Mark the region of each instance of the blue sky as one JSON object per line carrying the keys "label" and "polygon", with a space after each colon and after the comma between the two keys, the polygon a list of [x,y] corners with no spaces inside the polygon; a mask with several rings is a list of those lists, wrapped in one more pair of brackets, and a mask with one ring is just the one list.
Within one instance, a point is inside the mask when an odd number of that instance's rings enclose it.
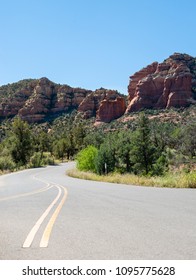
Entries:
{"label": "blue sky", "polygon": [[0,0],[0,24],[1,28],[0,43],[0,85],[15,82],[22,79],[47,77],[54,82],[93,90],[102,87],[116,89],[122,93],[126,94],[130,75],[154,61],[160,62],[175,52],[181,52],[196,56],[196,22],[195,18],[196,0],[85,0]]}

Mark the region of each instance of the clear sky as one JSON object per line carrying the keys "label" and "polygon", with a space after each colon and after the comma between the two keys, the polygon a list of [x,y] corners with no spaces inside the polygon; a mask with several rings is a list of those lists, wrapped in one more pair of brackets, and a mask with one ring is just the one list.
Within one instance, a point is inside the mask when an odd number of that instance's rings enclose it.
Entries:
{"label": "clear sky", "polygon": [[175,52],[186,53],[195,57],[196,53],[196,0],[191,0],[0,0],[0,85],[15,82],[22,79],[47,77],[54,82],[93,90],[102,87],[116,89],[126,94],[130,75],[154,61],[161,62]]}

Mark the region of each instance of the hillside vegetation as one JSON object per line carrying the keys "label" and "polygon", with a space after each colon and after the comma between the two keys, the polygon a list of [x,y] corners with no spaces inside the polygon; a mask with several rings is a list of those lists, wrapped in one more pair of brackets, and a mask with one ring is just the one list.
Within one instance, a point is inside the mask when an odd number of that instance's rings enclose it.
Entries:
{"label": "hillside vegetation", "polygon": [[34,79],[26,79],[19,81],[15,83],[8,84],[6,85],[0,86],[0,101],[4,98],[8,100],[14,97],[16,92],[20,92],[22,90],[26,89],[30,89],[30,86],[32,82],[36,82],[35,81]]}
{"label": "hillside vegetation", "polygon": [[[21,168],[36,167],[49,164],[56,164],[61,161],[77,159],[77,169],[87,172],[87,176],[97,174],[101,180],[108,180],[127,183],[129,184],[158,186],[179,187],[196,187],[196,121],[195,106],[183,110],[179,109],[164,111],[154,111],[150,110],[132,114],[126,117],[114,121],[109,124],[99,123],[94,123],[94,119],[86,120],[81,119],[76,112],[65,115],[49,123],[35,124],[30,125],[19,118],[5,121],[1,124],[0,131],[1,138],[0,151],[0,168],[1,172],[7,172],[17,170]],[[73,176],[82,176],[77,174]]]}

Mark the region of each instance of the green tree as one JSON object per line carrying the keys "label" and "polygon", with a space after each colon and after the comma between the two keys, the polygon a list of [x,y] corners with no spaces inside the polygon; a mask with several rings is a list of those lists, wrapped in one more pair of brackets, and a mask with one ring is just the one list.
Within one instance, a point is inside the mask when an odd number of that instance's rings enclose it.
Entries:
{"label": "green tree", "polygon": [[55,138],[53,134],[47,131],[45,127],[40,129],[41,128],[34,127],[34,135],[33,148],[34,152],[32,157],[30,159],[30,165],[33,167],[37,167],[47,165],[53,165],[55,164],[53,146],[55,145],[52,145],[58,141],[56,140],[55,142]]}
{"label": "green tree", "polygon": [[128,131],[121,131],[123,132],[119,132],[116,136],[116,134],[114,134],[114,140],[116,152],[116,162],[118,162],[119,167],[121,171],[126,172],[130,172],[132,167],[132,164],[130,156],[131,144],[131,133]]}
{"label": "green tree", "polygon": [[26,165],[28,162],[32,153],[32,138],[30,128],[28,124],[20,119],[21,118],[16,118],[13,123],[12,126],[11,141],[12,139],[11,154],[14,162],[19,166]]}
{"label": "green tree", "polygon": [[81,124],[83,123],[79,124],[73,128],[74,141],[75,145],[75,149],[78,151],[82,149],[83,147],[84,149],[84,139],[86,135],[86,130],[83,124]]}
{"label": "green tree", "polygon": [[164,122],[160,122],[160,120],[155,120],[150,123],[151,137],[151,139],[156,149],[160,154],[166,150],[166,148],[171,147],[175,147],[177,146],[179,141],[178,138],[178,133],[179,129],[177,128],[175,124],[171,123]]}
{"label": "green tree", "polygon": [[56,140],[53,145],[53,150],[56,157],[62,160],[62,162],[63,162],[67,149],[67,144],[66,139],[62,138],[63,139]]}
{"label": "green tree", "polygon": [[95,132],[92,132],[86,135],[84,139],[84,144],[85,146],[92,145],[98,148],[99,148],[102,143],[103,143],[105,138],[105,134],[101,131],[102,132],[93,131]]}
{"label": "green tree", "polygon": [[134,132],[132,140],[131,149],[131,160],[132,160],[134,164],[133,168],[135,173],[141,173],[147,175],[153,168],[153,163],[155,163],[155,153],[156,151],[154,145],[153,145],[150,137],[150,133],[149,122],[148,118],[142,113],[139,117],[137,130]]}
{"label": "green tree", "polygon": [[41,130],[41,131],[35,134],[34,137],[34,148],[35,152],[40,152],[40,160],[42,160],[44,152],[52,151],[51,150],[51,140],[49,134],[43,130]]}
{"label": "green tree", "polygon": [[72,131],[70,131],[65,137],[66,143],[65,147],[66,155],[68,160],[75,155],[76,151],[76,148],[74,140],[74,136]]}
{"label": "green tree", "polygon": [[79,170],[86,171],[90,171],[95,172],[96,168],[95,166],[95,162],[98,152],[97,148],[93,146],[89,146],[79,152],[77,156],[77,167]]}
{"label": "green tree", "polygon": [[180,149],[182,152],[184,154],[188,156],[192,159],[196,156],[196,123],[191,123],[182,129],[180,137],[181,142],[181,146]]}
{"label": "green tree", "polygon": [[115,170],[115,163],[116,162],[115,157],[115,150],[113,146],[108,142],[104,142],[100,147],[100,148],[97,155],[95,163],[96,168],[96,172],[99,174],[107,174]]}

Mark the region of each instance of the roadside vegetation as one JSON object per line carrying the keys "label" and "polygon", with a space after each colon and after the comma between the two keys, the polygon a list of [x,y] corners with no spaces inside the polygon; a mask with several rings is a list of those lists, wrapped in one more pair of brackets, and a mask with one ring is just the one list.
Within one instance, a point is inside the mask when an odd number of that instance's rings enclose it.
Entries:
{"label": "roadside vegetation", "polygon": [[140,176],[133,174],[122,174],[116,173],[116,172],[105,175],[99,175],[92,172],[87,172],[81,171],[77,169],[72,169],[67,172],[68,175],[72,177],[77,178],[96,181],[114,183],[131,185],[140,186],[163,187],[166,188],[196,188],[196,173],[194,172],[189,173],[181,172],[175,173],[174,175],[171,173],[166,174],[162,176],[153,176],[149,177],[145,176]]}
{"label": "roadside vegetation", "polygon": [[[164,122],[157,120],[150,121],[148,117],[142,112],[138,117],[132,128],[128,130],[117,130],[108,132],[105,137],[99,138],[98,133],[88,137],[92,140],[87,147],[79,152],[77,156],[77,170],[73,170],[69,172],[70,176],[92,180],[139,185],[182,188],[196,188],[196,124],[195,119],[185,125],[180,123]],[[92,157],[92,150],[95,155]]]}
{"label": "roadside vegetation", "polygon": [[53,164],[69,160],[77,160],[77,170],[73,170],[68,173],[72,176],[93,180],[97,180],[129,184],[166,187],[177,187],[196,188],[196,119],[194,114],[189,109],[179,112],[174,111],[172,114],[178,116],[172,120],[157,117],[157,111],[148,111],[136,114],[130,120],[124,121],[118,120],[110,123],[97,126],[93,126],[93,120],[83,120],[74,112],[63,116],[50,122],[34,125],[30,125],[19,118],[2,122],[0,126],[0,174],[25,168],[34,168],[46,165]]}

